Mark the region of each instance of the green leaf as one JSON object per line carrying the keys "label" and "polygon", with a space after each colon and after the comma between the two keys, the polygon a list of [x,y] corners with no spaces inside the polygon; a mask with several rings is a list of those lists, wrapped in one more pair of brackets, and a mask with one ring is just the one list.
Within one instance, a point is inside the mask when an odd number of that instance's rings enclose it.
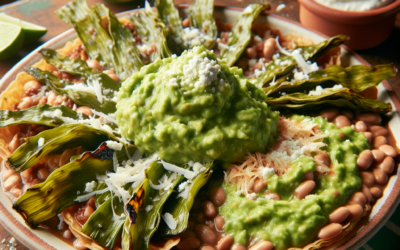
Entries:
{"label": "green leaf", "polygon": [[213,172],[213,163],[209,163],[204,166],[208,169],[201,173],[193,179],[193,182],[187,199],[180,197],[176,193],[172,194],[165,204],[164,208],[163,213],[170,213],[174,218],[178,218],[178,223],[177,228],[173,230],[168,227],[164,221],[162,221],[154,237],[157,239],[162,239],[166,237],[171,236],[177,235],[185,231],[188,225],[189,213],[192,207],[197,194],[201,188],[205,185],[210,178]]}
{"label": "green leaf", "polygon": [[158,58],[166,58],[171,56],[171,53],[167,45],[167,40],[168,30],[163,22],[158,18],[156,14],[149,10],[145,9],[140,9],[138,13],[133,13],[130,17],[130,19],[134,25],[136,30],[140,36],[142,44],[150,48],[153,46],[155,47],[155,51],[150,54],[150,59],[148,63],[154,62]]}
{"label": "green leaf", "polygon": [[207,49],[211,49],[214,45],[217,38],[218,32],[216,24],[214,18],[213,14],[214,10],[214,0],[194,0],[190,6],[190,27],[196,28],[200,30],[200,32],[204,34],[211,38],[210,40],[206,40],[202,45],[206,47]]}
{"label": "green leaf", "polygon": [[52,172],[45,182],[35,185],[27,190],[23,195],[14,202],[13,208],[23,217],[25,221],[31,228],[35,228],[40,224],[56,216],[64,210],[74,204],[78,203],[76,200],[79,194],[83,194],[85,189],[86,183],[96,180],[96,176],[103,175],[108,171],[113,171],[113,154],[114,150],[109,149],[105,145],[101,145],[96,151],[84,153],[80,159],[71,162]]}
{"label": "green leaf", "polygon": [[249,43],[252,34],[251,30],[252,24],[255,18],[264,10],[269,6],[258,4],[250,4],[237,18],[235,22],[229,35],[228,42],[229,49],[225,48],[222,49],[220,58],[226,60],[227,64],[231,67],[239,58]]}
{"label": "green leaf", "polygon": [[364,98],[361,96],[352,92],[348,89],[339,89],[337,90],[329,90],[325,91],[320,95],[314,95],[310,96],[306,94],[297,92],[281,96],[277,98],[270,97],[267,99],[267,103],[273,110],[280,109],[301,109],[305,111],[318,110],[327,107],[333,107],[346,108],[355,111],[364,111],[380,113],[386,113],[392,110],[391,104]]}
{"label": "green leaf", "polygon": [[[2,127],[20,124],[34,124],[43,125],[51,127],[56,127],[62,125],[66,119],[73,119],[77,121],[81,119],[85,119],[89,118],[86,115],[78,113],[65,106],[51,106],[47,104],[40,104],[30,108],[18,111],[0,110],[0,127]],[[54,115],[61,112],[60,116]]]}
{"label": "green leaf", "polygon": [[[129,29],[125,28],[104,6],[99,4],[92,8],[88,7],[85,0],[76,0],[68,3],[61,8],[56,10],[56,14],[66,23],[72,24],[78,35],[85,47],[86,51],[91,59],[95,59],[105,64],[110,68],[114,68],[118,76],[121,80],[125,80],[130,75],[140,69],[142,65],[139,54],[135,45],[135,41]],[[109,22],[108,26],[108,30],[104,29],[102,25],[102,15],[105,14]]]}
{"label": "green leaf", "polygon": [[[148,250],[150,241],[151,238],[159,226],[161,221],[161,212],[166,201],[170,196],[177,185],[184,177],[180,176],[173,180],[173,186],[165,190],[157,190],[152,188],[150,184],[150,180],[153,184],[157,185],[159,181],[165,174],[169,175],[172,173],[167,173],[162,164],[157,162],[151,164],[150,168],[146,170],[146,178],[141,186],[134,193],[131,200],[128,203],[126,207],[130,221],[129,231],[130,233],[130,244],[122,242],[123,250],[128,246],[137,249]],[[147,212],[148,206],[152,206],[150,210]]]}
{"label": "green leaf", "polygon": [[[103,102],[101,103],[94,94],[85,91],[79,90],[72,88],[64,88],[69,85],[73,87],[73,84],[65,80],[61,80],[49,72],[43,71],[37,68],[27,68],[26,71],[33,76],[38,80],[43,83],[50,87],[56,94],[61,95],[66,95],[73,101],[77,104],[81,106],[88,106],[93,109],[97,111],[107,114],[116,112],[116,102],[108,100],[103,98]],[[93,81],[97,81],[94,78]]]}
{"label": "green leaf", "polygon": [[168,27],[169,31],[167,39],[169,49],[175,54],[179,55],[187,48],[184,44],[183,35],[183,31],[182,22],[178,10],[174,5],[173,1],[167,0],[155,0],[155,7],[157,8],[159,16],[163,23]]}
{"label": "green leaf", "polygon": [[[102,130],[95,129],[89,126],[81,124],[69,124],[67,125],[63,125],[53,129],[43,131],[35,136],[25,138],[25,142],[8,158],[8,162],[12,168],[18,171],[23,171],[37,164],[45,157],[49,155],[62,153],[69,148],[75,148],[81,146],[89,150],[95,150],[102,142],[116,138]],[[43,146],[38,144],[39,140],[44,140]]]}
{"label": "green leaf", "polygon": [[78,58],[74,59],[58,54],[55,50],[49,49],[43,49],[39,51],[48,63],[53,65],[60,70],[66,72],[76,75],[81,76],[85,80],[89,78],[95,79],[94,78],[98,79],[101,84],[102,88],[106,89],[110,89],[116,91],[118,91],[122,84],[111,79],[108,75],[103,73],[99,71],[96,71],[90,68],[85,61]]}
{"label": "green leaf", "polygon": [[382,80],[395,75],[394,67],[390,65],[380,65],[368,67],[361,65],[354,65],[346,68],[336,65],[329,66],[328,68],[318,71],[309,74],[309,79],[305,79],[297,81],[294,80],[292,75],[286,80],[282,82],[278,82],[276,85],[270,86],[264,89],[268,96],[273,97],[278,97],[280,93],[309,92],[319,85],[324,88],[332,87],[337,84],[341,84],[342,86],[350,89],[354,92],[358,93],[373,86],[377,86]]}
{"label": "green leaf", "polygon": [[[254,75],[254,78],[250,80],[256,85],[262,87],[268,86],[268,83],[274,79],[278,80],[279,78],[288,74],[294,69],[297,64],[296,60],[291,56],[284,55],[270,62],[261,73],[259,76]],[[300,53],[306,61],[314,62],[318,58],[328,52],[329,50],[342,44],[348,40],[348,36],[338,35],[322,42],[316,45],[302,46],[296,47],[296,49],[301,49]],[[288,62],[285,64],[283,64],[284,61]],[[292,50],[288,52],[292,52]]]}
{"label": "green leaf", "polygon": [[126,218],[124,217],[118,217],[114,216],[114,212],[112,206],[116,207],[115,212],[119,214],[123,213],[123,204],[119,202],[118,197],[114,196],[113,198],[113,202],[111,202],[111,198],[108,199],[98,207],[95,211],[89,218],[85,224],[82,229],[82,233],[83,233],[91,237],[98,244],[109,249],[112,249],[118,236],[120,236],[122,232],[121,231]]}

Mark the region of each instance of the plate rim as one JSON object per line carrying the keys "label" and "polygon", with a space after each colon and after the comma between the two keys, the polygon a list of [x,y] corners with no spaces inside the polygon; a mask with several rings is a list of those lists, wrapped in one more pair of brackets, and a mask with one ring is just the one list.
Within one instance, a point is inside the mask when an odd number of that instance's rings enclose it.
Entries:
{"label": "plate rim", "polygon": [[[348,249],[355,249],[368,241],[389,219],[396,209],[400,201],[400,178],[397,178],[389,195],[377,214],[353,236],[335,249],[341,250]],[[0,224],[8,230],[12,236],[18,239],[22,244],[31,249],[43,249],[55,250],[57,249],[50,245],[41,238],[33,233],[21,223],[17,221],[15,217],[6,209],[0,201]],[[2,93],[15,78],[16,75],[22,72],[24,66],[29,64],[30,61],[35,60],[38,55],[40,50],[44,48],[50,48],[61,40],[73,35],[76,31],[71,28],[52,38],[34,50],[23,58],[8,71],[0,80],[0,93]],[[300,27],[324,38],[330,38],[316,30],[306,28],[300,23],[281,16],[269,13],[266,11],[262,14]],[[400,117],[400,102],[387,80],[383,80],[382,83],[390,99],[394,104],[396,109],[395,113]],[[340,46],[365,66],[372,66],[366,60],[345,45]],[[138,10],[133,9],[122,12],[116,14],[116,16],[121,17]],[[245,8],[237,7],[232,7],[228,6],[222,8],[235,11],[241,11]],[[178,4],[177,8],[187,8],[189,4]]]}

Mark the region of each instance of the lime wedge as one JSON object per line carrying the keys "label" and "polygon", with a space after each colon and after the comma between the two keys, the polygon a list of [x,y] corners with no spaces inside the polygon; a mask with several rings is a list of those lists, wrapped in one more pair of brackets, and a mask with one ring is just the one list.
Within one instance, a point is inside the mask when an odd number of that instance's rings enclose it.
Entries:
{"label": "lime wedge", "polygon": [[11,57],[17,53],[22,46],[24,42],[24,33],[22,30],[22,28],[16,25],[10,23],[0,22],[0,60],[3,60]]}
{"label": "lime wedge", "polygon": [[21,20],[7,15],[3,13],[0,13],[0,21],[1,21],[14,24],[21,27],[22,29],[25,34],[25,40],[24,44],[27,44],[35,42],[47,32],[47,28],[40,26],[27,22]]}

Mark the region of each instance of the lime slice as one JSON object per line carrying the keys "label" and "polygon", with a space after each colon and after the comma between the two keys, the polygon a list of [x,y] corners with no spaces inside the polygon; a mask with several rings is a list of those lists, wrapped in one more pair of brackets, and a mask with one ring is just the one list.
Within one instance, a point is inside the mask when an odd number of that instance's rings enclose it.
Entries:
{"label": "lime slice", "polygon": [[17,53],[22,46],[24,42],[24,33],[22,30],[22,28],[16,25],[10,23],[0,22],[0,60],[3,60],[11,57]]}
{"label": "lime slice", "polygon": [[27,22],[21,20],[7,15],[3,13],[0,13],[0,21],[1,21],[14,24],[21,27],[22,29],[25,34],[25,40],[24,44],[27,44],[35,42],[47,32],[47,28],[40,26]]}

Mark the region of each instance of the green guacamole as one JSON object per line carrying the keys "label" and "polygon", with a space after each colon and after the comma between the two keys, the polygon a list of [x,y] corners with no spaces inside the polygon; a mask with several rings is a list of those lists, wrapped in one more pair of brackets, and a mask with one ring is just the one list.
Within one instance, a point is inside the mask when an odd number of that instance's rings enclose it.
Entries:
{"label": "green guacamole", "polygon": [[266,97],[263,91],[255,87],[244,78],[242,72],[236,68],[229,69],[223,61],[218,61],[215,55],[202,47],[197,47],[192,50],[184,52],[180,57],[173,57],[157,61],[145,67],[125,81],[118,95],[117,114],[117,120],[122,135],[134,141],[140,150],[145,153],[157,152],[162,160],[177,164],[181,164],[191,161],[201,161],[220,160],[226,163],[235,161],[243,157],[246,151],[253,152],[260,151],[264,153],[276,134],[279,113],[270,111],[265,101]]}
{"label": "green guacamole", "polygon": [[[316,185],[311,195],[302,200],[293,197],[293,192],[304,180],[304,173],[314,170],[316,166],[312,158],[307,156],[300,157],[291,163],[291,170],[280,178],[276,175],[271,176],[267,181],[268,190],[279,194],[282,200],[278,201],[261,198],[254,200],[250,200],[237,193],[235,184],[225,184],[223,187],[227,194],[226,203],[221,207],[220,212],[224,217],[225,221],[224,231],[233,237],[240,244],[247,245],[252,237],[271,241],[276,249],[286,249],[290,247],[302,247],[316,239],[318,232],[328,222],[329,214],[335,209],[345,204],[351,195],[361,188],[362,181],[359,175],[356,161],[359,153],[364,150],[369,148],[369,144],[363,133],[354,132],[351,127],[339,129],[333,124],[328,122],[321,116],[313,119],[327,136],[323,141],[327,144],[326,151],[330,156],[333,173],[315,179]],[[291,119],[304,120],[305,116],[295,116]],[[262,191],[258,196],[263,197]]]}

